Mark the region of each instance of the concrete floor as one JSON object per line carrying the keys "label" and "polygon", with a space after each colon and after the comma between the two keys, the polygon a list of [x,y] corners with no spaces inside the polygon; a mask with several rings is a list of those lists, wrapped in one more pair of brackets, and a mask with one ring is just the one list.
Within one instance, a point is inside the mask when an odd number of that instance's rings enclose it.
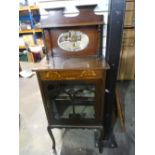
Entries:
{"label": "concrete floor", "polygon": [[[38,84],[37,82],[36,75],[35,75],[28,79],[19,78],[19,83],[20,87],[19,88],[20,92],[19,97],[20,120],[19,142],[20,146],[19,155],[54,155],[51,148],[52,142],[48,134],[46,129],[47,125],[47,122],[45,113]],[[115,136],[118,146],[118,148],[113,149],[105,148],[102,154],[105,155],[135,155],[135,136],[134,132],[135,128],[135,105],[134,96],[135,90],[134,85],[135,87],[134,81],[129,81],[125,82],[118,82],[121,89],[121,95],[123,99],[125,114],[125,122],[126,130],[124,133],[120,128],[119,119],[115,126],[114,132]],[[94,142],[94,131],[85,129],[85,130],[78,129],[78,130],[53,129],[54,135],[55,136],[58,155],[99,155],[98,148],[95,147]],[[21,63],[22,69],[32,68],[32,65],[29,64]]]}

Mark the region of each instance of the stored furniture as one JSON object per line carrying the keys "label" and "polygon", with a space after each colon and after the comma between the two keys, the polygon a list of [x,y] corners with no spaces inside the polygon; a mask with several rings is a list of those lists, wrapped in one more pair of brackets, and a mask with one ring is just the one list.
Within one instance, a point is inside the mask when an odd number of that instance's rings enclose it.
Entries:
{"label": "stored furniture", "polygon": [[36,70],[37,76],[41,92],[48,121],[48,125],[47,129],[53,141],[53,148],[55,151],[55,142],[54,137],[51,130],[53,128],[87,128],[91,129],[94,128],[99,129],[100,135],[98,141],[99,151],[102,152],[103,146],[104,125],[103,121],[104,117],[104,98],[105,90],[106,72],[109,67],[102,55],[102,28],[104,23],[104,19],[102,15],[95,15],[93,9],[94,11],[95,6],[83,6],[77,7],[79,10],[79,15],[75,17],[67,17],[63,16],[63,9],[50,10],[53,12],[54,16],[50,13],[49,17],[42,20],[42,25],[47,55],[47,62],[43,63]]}
{"label": "stored furniture", "polygon": [[[38,79],[46,113],[48,121],[48,131],[53,141],[53,148],[55,148],[55,143],[54,138],[50,129],[55,127],[64,128],[97,128],[101,131],[100,137],[98,141],[100,153],[104,147],[113,147],[113,143],[111,146],[111,140],[113,136],[113,127],[114,123],[113,114],[116,101],[115,91],[120,54],[122,34],[124,12],[125,0],[111,0],[110,6],[107,33],[107,40],[106,53],[105,57],[106,61],[102,58],[102,54],[101,50],[96,50],[101,48],[102,43],[98,44],[95,44],[96,46],[95,52],[88,52],[86,49],[92,48],[84,48],[85,51],[84,53],[79,53],[75,52],[75,56],[72,51],[68,52],[65,52],[62,50],[63,46],[60,51],[60,49],[56,43],[57,40],[52,38],[51,35],[55,29],[57,34],[57,29],[66,30],[77,27],[79,28],[85,26],[90,27],[91,24],[95,27],[101,32],[102,30],[100,28],[103,23],[102,17],[98,15],[99,20],[93,25],[94,19],[93,22],[89,22],[85,15],[86,23],[81,18],[80,24],[76,23],[78,16],[70,19],[74,21],[70,22],[69,20],[62,20],[62,18],[58,18],[57,19],[58,15],[66,19],[63,15],[62,10],[59,10],[57,15],[52,18],[50,17],[42,21],[44,32],[44,38],[46,46],[47,56],[47,62],[43,63],[41,66],[36,69]],[[74,98],[77,98],[78,104],[82,103],[85,105],[87,97],[90,105],[92,106],[92,103],[97,103],[99,104],[94,104],[95,110],[100,114],[94,115],[90,115],[84,114],[80,112],[77,114],[74,108],[77,106],[77,102],[75,102]],[[106,92],[104,96],[98,95],[101,92],[95,93],[95,101],[93,93],[97,91],[98,82],[104,84],[100,85],[102,90],[102,95]],[[78,37],[69,37],[72,41],[72,47],[70,50],[76,49],[77,45],[75,43]],[[86,11],[80,9],[80,13],[83,12],[83,17],[86,12],[92,17],[93,16],[92,11]],[[64,113],[70,104],[72,112],[67,115]],[[96,84],[86,78],[95,78],[94,82],[97,81]],[[54,38],[62,40],[58,37],[61,33],[59,35],[54,35]],[[87,96],[83,95],[87,92],[93,96]],[[84,63],[83,59],[87,58],[87,63]],[[77,64],[78,68],[74,65],[67,65],[69,64]],[[103,109],[96,108],[96,105],[99,107],[103,107]],[[64,100],[68,101],[67,107]],[[61,102],[65,103],[63,108]],[[73,63],[66,63],[67,60]],[[105,82],[105,90],[103,87]],[[76,124],[76,120],[80,120]],[[86,77],[83,79],[80,77]],[[103,115],[103,118],[99,117]],[[101,36],[99,40],[101,41]],[[101,75],[102,73],[107,73]],[[83,89],[84,85],[86,87]],[[97,27],[94,25],[98,25]],[[54,110],[52,113],[52,109]]]}

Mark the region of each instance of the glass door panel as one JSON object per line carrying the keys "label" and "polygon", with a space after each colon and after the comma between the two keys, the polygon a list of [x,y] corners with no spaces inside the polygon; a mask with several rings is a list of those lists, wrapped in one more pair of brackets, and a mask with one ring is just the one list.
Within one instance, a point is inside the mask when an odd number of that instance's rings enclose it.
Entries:
{"label": "glass door panel", "polygon": [[53,115],[54,119],[58,120],[61,119],[78,119],[76,118],[83,119],[95,119],[95,84],[71,84],[73,85],[69,84],[51,85],[51,84],[47,86],[48,93],[48,97],[49,95],[51,107],[53,111]]}

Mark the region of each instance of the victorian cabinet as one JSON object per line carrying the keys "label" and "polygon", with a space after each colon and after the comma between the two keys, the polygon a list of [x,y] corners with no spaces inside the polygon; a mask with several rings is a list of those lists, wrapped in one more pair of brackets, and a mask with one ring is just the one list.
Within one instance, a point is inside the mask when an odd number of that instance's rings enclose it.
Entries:
{"label": "victorian cabinet", "polygon": [[47,129],[50,135],[53,142],[53,148],[55,151],[55,141],[52,132],[51,128],[85,128],[92,129],[94,128],[99,130],[100,134],[98,141],[99,150],[101,153],[103,147],[102,142],[104,131],[104,96],[105,92],[106,72],[109,68],[109,66],[102,55],[102,29],[104,22],[103,15],[95,15],[93,10],[95,6],[82,6],[78,7],[79,11],[79,15],[74,17],[65,17],[63,14],[63,8],[61,9],[51,10],[51,13],[45,18],[41,20],[42,27],[43,29],[44,41],[46,48],[46,61],[42,62],[39,67],[34,70],[36,71],[45,110],[48,122],[48,126]]}

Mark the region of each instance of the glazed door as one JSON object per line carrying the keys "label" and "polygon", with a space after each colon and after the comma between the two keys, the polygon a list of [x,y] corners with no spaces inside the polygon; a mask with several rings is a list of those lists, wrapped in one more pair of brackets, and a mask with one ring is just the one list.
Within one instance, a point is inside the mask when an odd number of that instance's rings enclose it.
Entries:
{"label": "glazed door", "polygon": [[53,81],[55,82],[49,81],[45,81],[43,82],[46,101],[49,111],[52,123],[54,122],[58,124],[61,123],[75,124],[73,123],[85,124],[101,122],[103,108],[102,97],[101,83],[93,80],[88,82],[80,81]]}

